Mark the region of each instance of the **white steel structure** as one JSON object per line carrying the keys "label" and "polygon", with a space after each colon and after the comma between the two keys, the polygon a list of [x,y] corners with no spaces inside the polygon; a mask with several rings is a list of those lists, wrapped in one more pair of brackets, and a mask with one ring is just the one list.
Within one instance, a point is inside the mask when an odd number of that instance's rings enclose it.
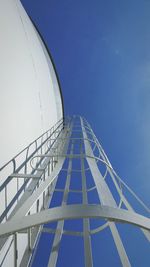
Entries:
{"label": "white steel structure", "polygon": [[[63,237],[81,238],[83,242],[84,267],[93,267],[93,255],[94,247],[91,241],[93,235],[103,231],[104,229],[109,228],[120,259],[120,265],[127,267],[131,266],[130,258],[127,254],[116,224],[119,222],[138,226],[149,242],[150,240],[150,219],[140,214],[133,209],[126,196],[125,191],[128,191],[145,210],[149,214],[149,209],[122,180],[115,172],[106,155],[87,121],[79,116],[63,119],[63,107],[59,85],[53,66],[47,51],[39,35],[29,19],[22,6],[18,0],[1,0],[0,5],[0,31],[1,35],[0,52],[1,63],[0,89],[0,122],[1,128],[0,135],[0,160],[1,164],[0,173],[0,198],[1,202],[0,209],[0,266],[5,267],[11,266],[16,267],[38,266],[39,245],[44,234],[53,237],[52,242],[48,249],[47,261],[43,256],[44,251],[39,255],[43,261],[42,266],[54,267],[58,264]],[[80,219],[80,226],[78,230],[66,226],[69,221],[77,223]],[[94,228],[90,226],[93,219],[103,222]],[[91,192],[98,197],[90,199]],[[43,249],[47,250],[47,244]]]}
{"label": "white steel structure", "polygon": [[[117,249],[120,260],[120,264],[125,267],[131,266],[130,260],[127,254],[116,225],[117,222],[131,224],[139,227],[149,242],[150,240],[150,219],[134,211],[124,194],[125,190],[129,191],[149,214],[149,210],[145,205],[115,172],[108,159],[105,153],[95,136],[89,124],[82,117],[74,116],[75,117],[57,123],[54,128],[47,132],[41,137],[33,142],[36,148],[31,154],[28,147],[10,162],[8,164],[13,164],[14,168],[14,172],[10,174],[1,187],[1,191],[5,196],[5,209],[1,216],[1,222],[5,222],[0,225],[1,246],[4,252],[1,255],[1,266],[7,266],[11,256],[14,266],[38,266],[36,262],[36,258],[38,251],[38,245],[43,234],[53,235],[53,241],[48,256],[48,260],[45,266],[52,267],[57,266],[57,262],[59,258],[59,252],[63,235],[82,237],[84,244],[84,258],[85,266],[89,267],[93,266],[92,252],[94,248],[91,245],[91,236],[109,227]],[[15,203],[15,207],[11,213],[12,202],[7,205],[7,187],[12,178],[17,184],[19,180],[24,180],[23,186],[17,192],[13,199],[13,206]],[[83,227],[82,231],[70,230],[65,228],[65,222],[68,220],[76,220],[82,218]],[[92,230],[89,221],[93,219],[105,219],[105,223]],[[51,203],[56,192],[61,192],[61,200],[59,206],[56,202],[51,208]],[[89,194],[93,190],[98,196],[97,201],[89,202]],[[18,166],[16,166],[17,159],[24,152],[25,160]],[[73,193],[78,195],[75,202],[70,203],[69,197]],[[117,195],[113,193],[113,189],[108,186],[109,179],[111,179]],[[45,225],[56,221],[58,222],[52,229],[50,224]],[[93,186],[89,186],[89,179],[92,179]],[[62,179],[64,181],[60,188],[58,185]],[[76,184],[81,185],[81,189],[76,189]],[[77,179],[72,187],[72,179]],[[22,235],[25,239],[22,243]],[[42,142],[38,141],[42,138]]]}

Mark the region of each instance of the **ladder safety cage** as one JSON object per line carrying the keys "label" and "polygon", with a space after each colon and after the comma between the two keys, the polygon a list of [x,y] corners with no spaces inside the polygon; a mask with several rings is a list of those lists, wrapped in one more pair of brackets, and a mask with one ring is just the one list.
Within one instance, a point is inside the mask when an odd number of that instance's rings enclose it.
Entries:
{"label": "ladder safety cage", "polygon": [[[79,116],[73,116],[60,121],[53,127],[34,141],[0,169],[0,173],[4,174],[10,171],[8,175],[3,178],[0,187],[0,193],[3,198],[3,208],[0,215],[1,224],[0,227],[0,247],[1,251],[0,262],[0,266],[6,266],[8,257],[12,257],[14,262],[13,266],[32,266],[35,262],[39,244],[43,234],[49,234],[54,236],[48,256],[47,267],[56,267],[59,258],[61,242],[64,236],[80,237],[83,241],[84,251],[84,263],[86,267],[93,267],[93,251],[91,237],[109,227],[122,267],[131,267],[130,260],[116,225],[118,222],[131,224],[139,227],[149,242],[150,240],[150,221],[149,216],[150,210],[145,204],[125,182],[117,175],[103,149],[86,119]],[[137,211],[132,206],[126,196],[127,191],[136,200],[147,213],[147,217]],[[68,220],[82,220],[82,229],[75,229],[66,227]],[[13,181],[15,184],[16,191],[9,201],[8,200],[10,185]],[[101,219],[102,223],[93,228],[91,225],[91,219]],[[61,199],[60,204],[54,203],[54,199],[57,194],[61,194]],[[89,194],[95,194],[96,198],[90,199]],[[51,222],[56,222],[55,227],[51,227]],[[21,243],[23,248],[19,248]]]}

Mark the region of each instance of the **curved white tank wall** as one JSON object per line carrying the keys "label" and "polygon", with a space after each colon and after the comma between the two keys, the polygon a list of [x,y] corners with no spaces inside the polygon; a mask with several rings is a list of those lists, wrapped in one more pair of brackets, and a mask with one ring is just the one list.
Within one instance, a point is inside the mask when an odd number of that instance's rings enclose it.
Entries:
{"label": "curved white tank wall", "polygon": [[[59,86],[51,60],[45,47],[39,35],[22,6],[19,0],[1,0],[0,3],[0,168],[8,161],[40,135],[54,125],[59,120],[63,117],[63,106]],[[12,266],[16,266],[14,262],[14,243],[10,246],[12,239],[10,236],[0,252],[0,264],[5,267]],[[19,266],[25,251],[27,244],[27,234],[17,233],[18,255],[17,266]],[[14,178],[7,187],[7,204],[9,204],[17,191],[17,183]],[[3,190],[0,194],[1,203],[0,208],[0,215],[5,209],[5,195]],[[5,174],[1,179],[0,186],[4,180]],[[19,180],[19,189],[23,182]],[[36,206],[35,206],[32,212],[36,212]],[[15,202],[11,210],[13,209],[17,202]],[[40,208],[42,202],[40,199]]]}
{"label": "curved white tank wall", "polygon": [[19,0],[1,0],[0,3],[0,167],[42,133],[55,124],[63,115],[63,111],[59,87],[53,67],[47,52],[37,32],[21,4]]}

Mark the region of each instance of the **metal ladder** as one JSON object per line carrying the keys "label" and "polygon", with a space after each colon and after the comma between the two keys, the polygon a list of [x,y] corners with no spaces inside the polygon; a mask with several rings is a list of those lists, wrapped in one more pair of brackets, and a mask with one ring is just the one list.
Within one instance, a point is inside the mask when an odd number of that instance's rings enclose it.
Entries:
{"label": "metal ladder", "polygon": [[[14,266],[30,266],[34,265],[40,239],[44,233],[53,235],[53,241],[49,252],[47,264],[48,267],[56,267],[58,259],[60,247],[63,235],[82,237],[84,245],[84,262],[86,267],[93,267],[93,261],[91,236],[100,232],[106,228],[109,227],[116,246],[122,267],[128,267],[132,265],[127,254],[116,225],[117,222],[133,224],[139,227],[150,242],[150,219],[135,212],[125,196],[124,191],[127,190],[142,206],[149,215],[150,210],[123,181],[115,172],[106,155],[87,121],[83,118],[79,116],[74,116],[63,121],[60,121],[50,130],[45,133],[37,139],[4,166],[0,170],[3,174],[9,166],[13,166],[13,170],[0,186],[0,192],[4,199],[4,206],[0,218],[1,222],[0,229],[0,246],[2,253],[0,266],[6,266],[7,257],[13,258]],[[65,228],[65,222],[68,220],[76,220],[81,218],[84,228],[80,231]],[[16,184],[16,192],[8,203],[8,187],[12,182]],[[94,229],[91,229],[90,222],[92,218],[102,219],[105,222]],[[52,206],[53,198],[57,191],[61,193],[62,197],[60,206],[56,204]],[[89,192],[93,191],[97,196],[97,200],[89,203]],[[76,185],[80,183],[80,188],[72,187],[71,184],[74,176],[76,176]],[[70,194],[76,194],[77,200],[70,203]],[[53,222],[57,222],[55,228],[45,225]],[[58,187],[58,181],[64,179],[63,187]],[[112,181],[113,187],[111,189],[108,183],[109,178]],[[18,246],[23,244],[24,248],[20,250]],[[90,179],[92,181],[90,187],[89,184]]]}

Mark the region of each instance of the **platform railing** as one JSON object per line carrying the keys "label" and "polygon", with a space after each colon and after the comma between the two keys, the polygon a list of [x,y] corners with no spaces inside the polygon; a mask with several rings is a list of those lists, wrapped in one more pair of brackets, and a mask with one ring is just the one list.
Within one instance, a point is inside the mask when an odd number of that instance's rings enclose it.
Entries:
{"label": "platform railing", "polygon": [[[55,152],[57,153],[62,149],[63,143],[60,144],[59,138],[62,134],[66,133],[66,128],[68,124],[68,119],[65,120],[61,119],[50,129],[44,133],[31,143],[24,149],[3,166],[0,169],[1,180],[0,191],[1,204],[0,221],[3,225],[7,221],[14,217],[18,217],[18,210],[21,210],[23,205],[32,193],[37,190],[42,183],[46,180],[55,169],[57,162]],[[12,236],[7,234],[4,238],[0,238],[0,266],[7,266],[6,263],[7,256],[14,246],[14,266],[18,266],[18,257],[17,232]],[[50,188],[54,185],[52,184],[42,192],[42,196],[36,199],[34,205],[34,209],[29,206],[28,209],[28,214],[31,213],[38,212],[48,207]],[[28,253],[24,253],[24,258],[26,254],[28,260],[30,255],[31,246],[33,246],[36,239],[39,231],[39,226],[31,233],[31,229],[27,229],[26,231],[22,231],[28,236],[27,246],[26,250]],[[31,167],[31,162],[32,158],[42,153],[46,154],[51,152],[53,154],[51,158],[42,158],[34,160],[35,167],[41,169],[39,171]],[[23,265],[26,266],[25,260]],[[65,137],[67,135],[62,135]],[[20,258],[20,262],[22,261]]]}
{"label": "platform railing", "polygon": [[[30,160],[36,155],[44,150],[47,153],[53,146],[57,139],[56,137],[56,133],[58,137],[61,131],[64,126],[64,124],[63,120],[58,121],[53,127],[44,133],[31,143],[24,149],[19,153],[3,166],[0,169],[0,171],[1,181],[4,180],[1,184],[0,187],[1,203],[2,201],[2,195],[4,195],[5,200],[5,204],[3,208],[3,211],[1,210],[0,222],[3,222],[4,219],[7,220],[9,213],[9,212],[13,207],[16,202],[18,202],[19,198],[23,193],[25,189],[31,180],[32,179],[34,179],[38,180],[43,178],[44,174],[42,172],[37,174],[37,172],[31,168],[30,164]],[[10,194],[8,188],[12,181],[14,182],[14,178],[16,181],[16,185],[12,185],[16,187],[16,193],[13,197],[9,203],[8,202],[8,194]],[[51,139],[54,139],[49,148],[47,148],[47,142],[50,142]],[[42,162],[43,158],[41,160],[36,162],[36,166],[39,166]],[[19,185],[19,180],[23,181],[20,186]],[[9,169],[9,173],[7,177],[4,175],[8,173]],[[55,140],[54,138],[55,135]],[[37,185],[37,180],[36,183]]]}

